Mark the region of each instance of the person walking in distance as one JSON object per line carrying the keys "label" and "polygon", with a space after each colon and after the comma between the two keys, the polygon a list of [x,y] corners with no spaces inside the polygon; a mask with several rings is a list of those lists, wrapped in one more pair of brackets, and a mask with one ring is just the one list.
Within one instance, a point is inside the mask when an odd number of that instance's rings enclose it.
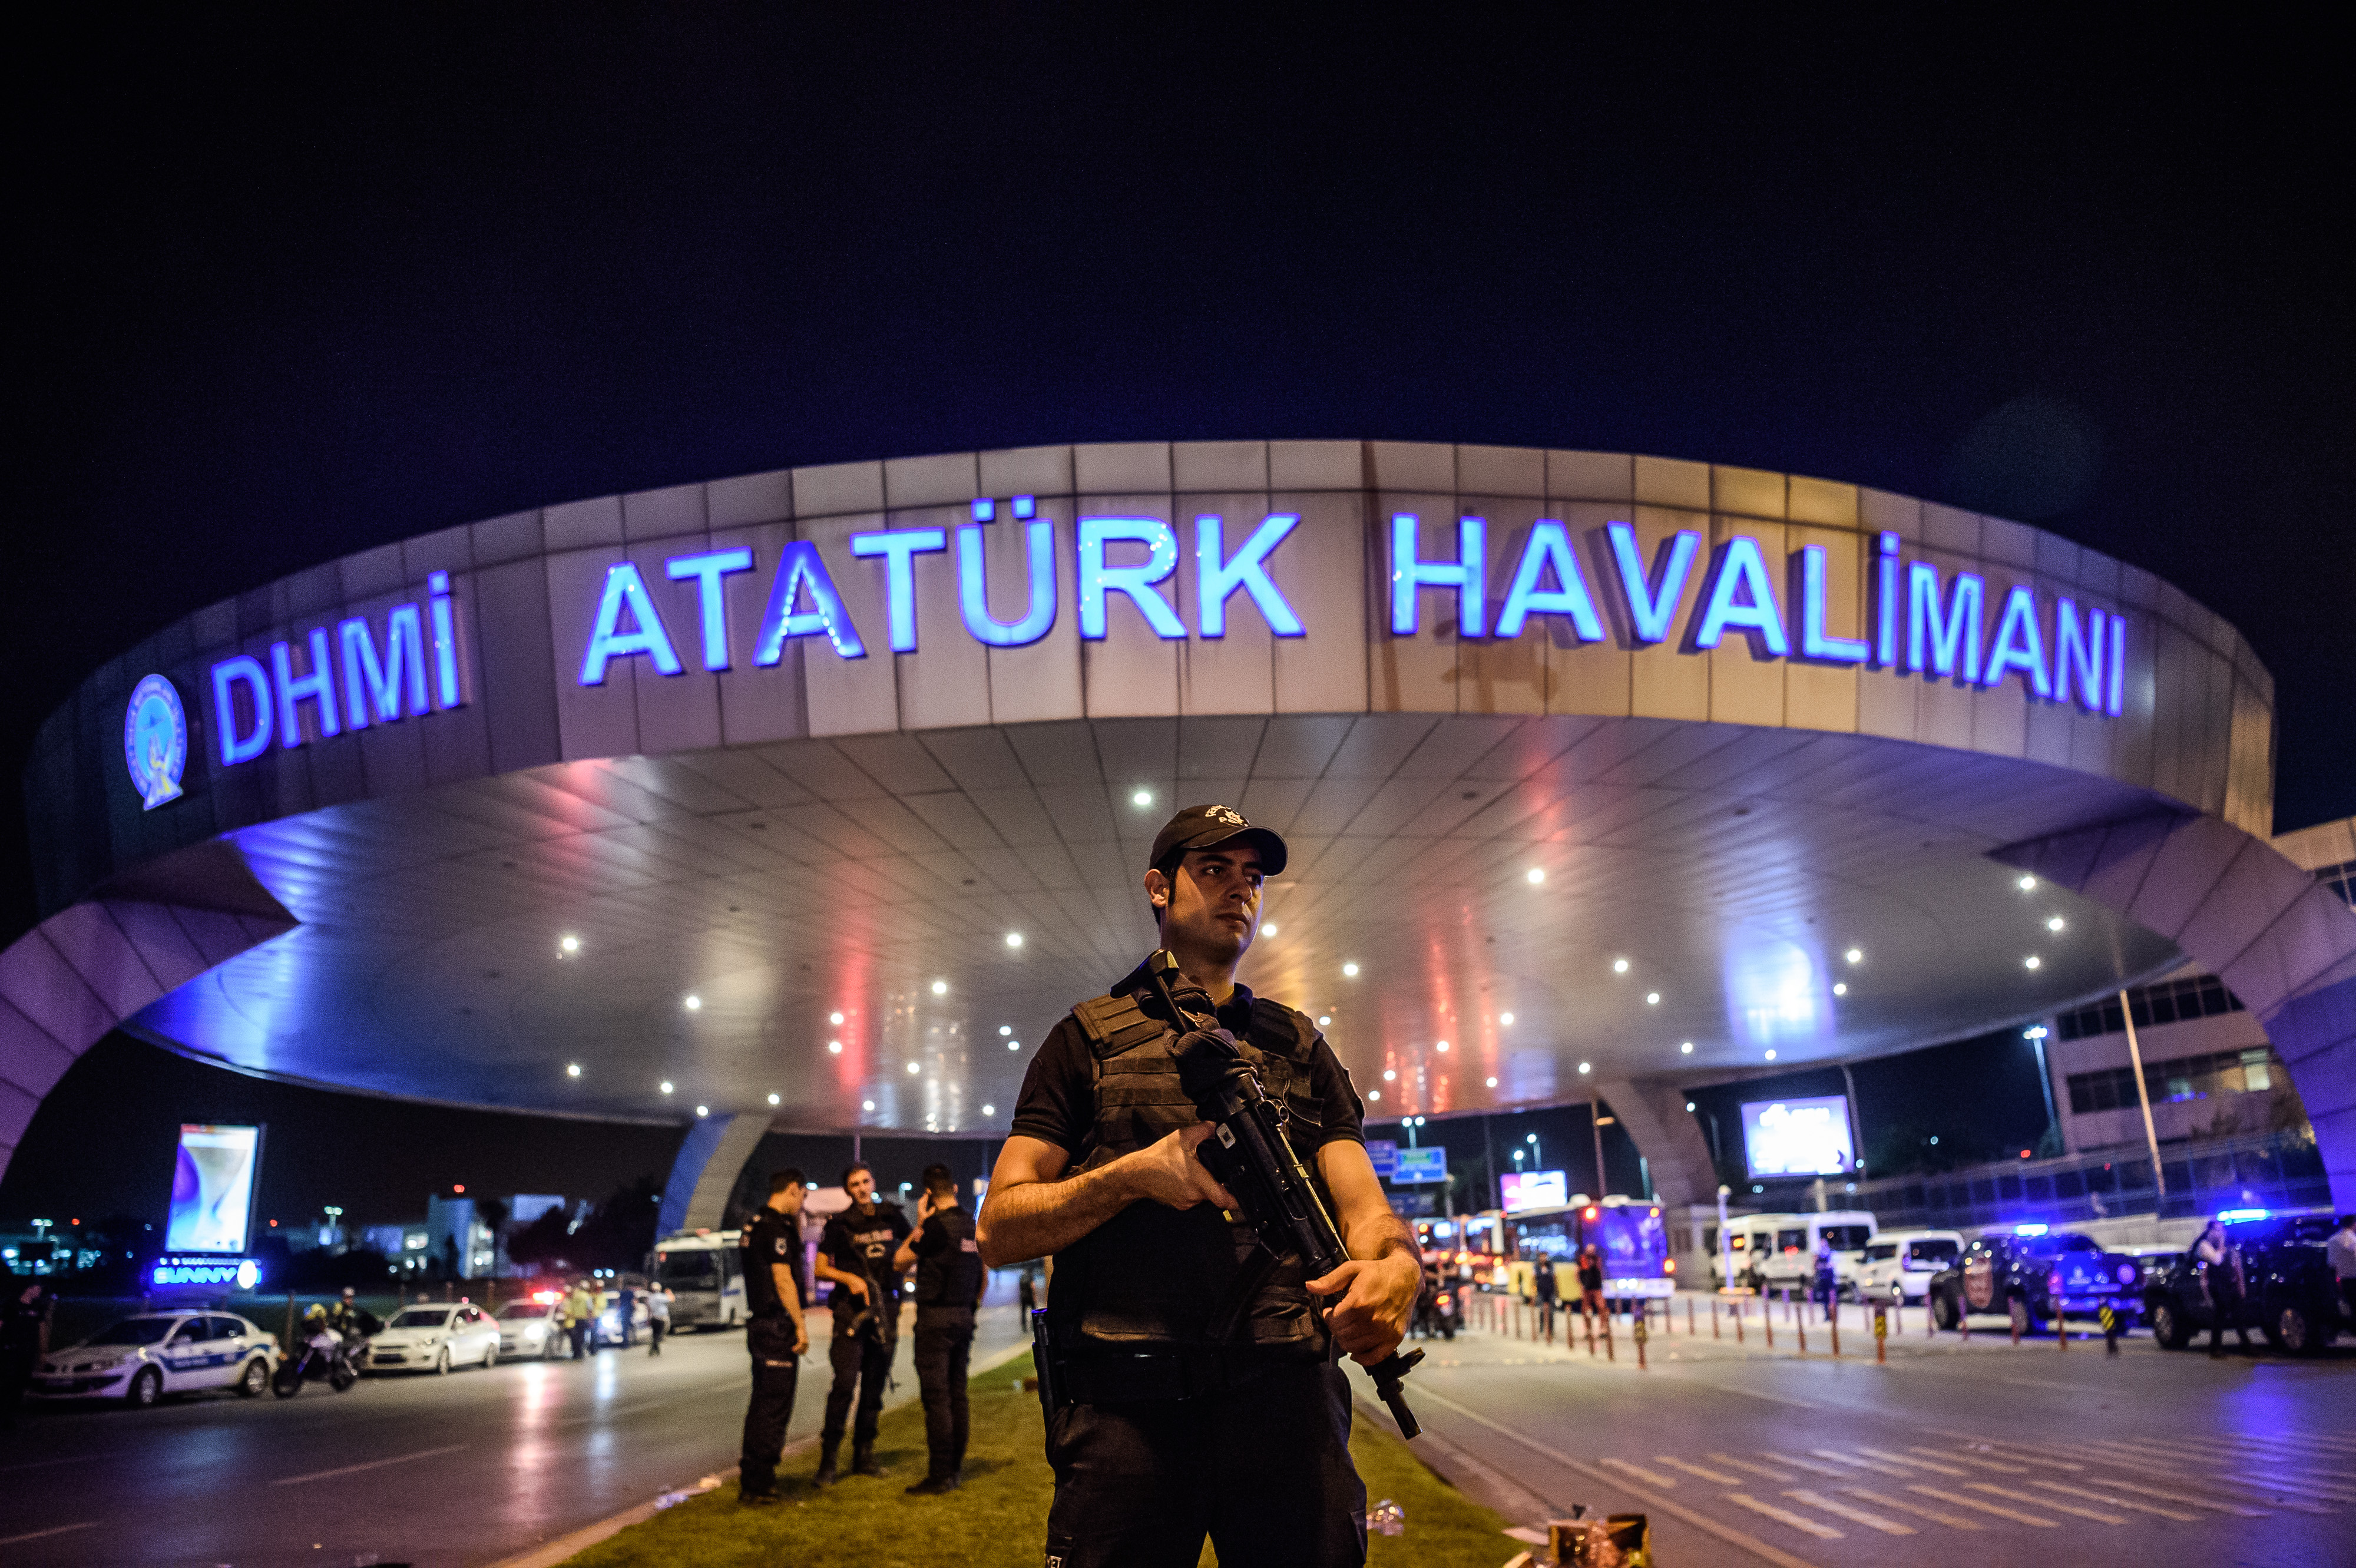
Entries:
{"label": "person walking in distance", "polygon": [[972,1219],[960,1203],[956,1180],[946,1165],[927,1165],[918,1203],[918,1230],[897,1248],[892,1260],[895,1270],[916,1269],[914,1358],[926,1423],[928,1460],[927,1477],[905,1489],[910,1495],[936,1497],[958,1487],[968,1439],[968,1367],[977,1309],[985,1282]]}
{"label": "person walking in distance", "polygon": [[852,1474],[877,1477],[884,1473],[873,1454],[880,1411],[898,1335],[900,1279],[891,1265],[892,1254],[910,1233],[909,1222],[897,1206],[876,1199],[874,1176],[865,1165],[857,1163],[845,1171],[842,1183],[851,1205],[829,1221],[820,1241],[816,1265],[818,1276],[834,1285],[828,1301],[833,1316],[830,1357],[832,1376],[820,1440],[820,1462],[814,1479],[820,1487],[832,1487],[838,1478],[837,1459],[855,1391],[858,1411],[852,1429]]}
{"label": "person walking in distance", "polygon": [[2223,1357],[2222,1334],[2228,1326],[2236,1329],[2241,1346],[2246,1348],[2250,1343],[2247,1326],[2240,1322],[2244,1297],[2242,1253],[2222,1221],[2211,1220],[2193,1248],[2211,1316],[2210,1354],[2213,1358]]}
{"label": "person walking in distance", "polygon": [[[1309,1017],[1236,983],[1235,973],[1260,925],[1262,880],[1283,871],[1284,841],[1224,805],[1180,811],[1157,834],[1142,879],[1162,946],[1107,993],[1076,1004],[1034,1054],[979,1219],[982,1263],[1001,1268],[1053,1254],[1054,1274],[1040,1340],[1048,1457],[1055,1477],[1044,1557],[1059,1568],[1194,1568],[1207,1533],[1224,1568],[1354,1568],[1366,1558],[1365,1490],[1347,1450],[1353,1407],[1338,1356],[1375,1365],[1404,1338],[1422,1275],[1413,1232],[1390,1208],[1363,1144],[1363,1106],[1333,1050]],[[1211,1134],[1179,1074],[1181,1042],[1216,1032],[1288,1115],[1287,1136],[1352,1258],[1312,1280],[1294,1258],[1270,1259],[1197,1150]]]}
{"label": "person walking in distance", "polygon": [[1547,1344],[1554,1343],[1557,1309],[1559,1297],[1559,1288],[1552,1255],[1539,1252],[1533,1261],[1533,1295],[1539,1331]]}
{"label": "person walking in distance", "polygon": [[1838,1290],[1837,1264],[1829,1240],[1820,1238],[1814,1260],[1812,1280],[1814,1295],[1823,1310],[1825,1322],[1832,1323],[1837,1306]]}
{"label": "person walking in distance", "polygon": [[669,1287],[659,1282],[651,1283],[646,1294],[649,1320],[649,1356],[660,1356],[663,1338],[669,1329],[673,1295]]}
{"label": "person walking in distance", "polygon": [[1594,1243],[1588,1243],[1578,1256],[1578,1272],[1580,1292],[1580,1310],[1592,1327],[1600,1327],[1607,1310],[1604,1294],[1604,1269],[1601,1251]]}
{"label": "person walking in distance", "polygon": [[618,1320],[620,1348],[626,1350],[634,1347],[634,1320],[637,1298],[636,1289],[624,1280],[619,1285],[616,1294],[616,1313]]}
{"label": "person walking in distance", "polygon": [[[742,1271],[748,1308],[747,1344],[752,1361],[752,1389],[744,1424],[740,1459],[740,1501],[751,1507],[777,1503],[776,1475],[795,1396],[800,1359],[808,1350],[799,1215],[808,1187],[799,1169],[787,1168],[771,1175],[767,1201],[741,1233]],[[650,1294],[659,1301],[660,1285]]]}
{"label": "person walking in distance", "polygon": [[585,1279],[575,1279],[565,1302],[572,1356],[575,1359],[586,1359],[593,1353],[595,1302]]}

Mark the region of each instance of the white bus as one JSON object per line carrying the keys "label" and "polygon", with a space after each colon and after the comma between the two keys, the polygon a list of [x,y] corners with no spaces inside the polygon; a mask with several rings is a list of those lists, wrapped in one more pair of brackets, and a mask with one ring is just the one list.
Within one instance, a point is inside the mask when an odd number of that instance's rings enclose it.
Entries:
{"label": "white bus", "polygon": [[658,1241],[647,1271],[651,1281],[669,1288],[674,1297],[670,1320],[673,1332],[709,1326],[732,1327],[744,1323],[747,1309],[742,1273],[740,1231],[709,1230],[677,1233]]}

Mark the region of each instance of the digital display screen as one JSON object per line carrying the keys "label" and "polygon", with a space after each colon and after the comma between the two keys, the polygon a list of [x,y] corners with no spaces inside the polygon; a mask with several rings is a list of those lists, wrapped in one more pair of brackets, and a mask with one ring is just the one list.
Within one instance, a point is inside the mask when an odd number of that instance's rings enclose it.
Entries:
{"label": "digital display screen", "polygon": [[180,1129],[167,1219],[165,1249],[173,1253],[241,1253],[246,1251],[262,1131],[259,1126],[183,1124]]}
{"label": "digital display screen", "polygon": [[1505,1173],[1500,1177],[1502,1208],[1508,1213],[1541,1208],[1564,1206],[1569,1201],[1566,1173],[1560,1170],[1547,1171]]}
{"label": "digital display screen", "polygon": [[1855,1155],[1845,1095],[1743,1103],[1740,1109],[1746,1160],[1751,1177],[1842,1175],[1853,1170]]}

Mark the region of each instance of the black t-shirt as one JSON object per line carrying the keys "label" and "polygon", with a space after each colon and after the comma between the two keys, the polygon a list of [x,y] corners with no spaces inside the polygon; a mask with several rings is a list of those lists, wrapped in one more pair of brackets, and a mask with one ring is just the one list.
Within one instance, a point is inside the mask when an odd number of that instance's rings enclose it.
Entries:
{"label": "black t-shirt", "polygon": [[[1075,1019],[1067,1015],[1056,1025],[1030,1064],[1012,1118],[1012,1132],[1055,1144],[1076,1158],[1081,1155],[1095,1122],[1095,1075],[1089,1041]],[[1363,1106],[1347,1074],[1321,1032],[1312,1040],[1308,1069],[1310,1089],[1318,1108],[1318,1122],[1305,1127],[1296,1101],[1290,1134],[1297,1154],[1312,1165],[1316,1151],[1337,1139],[1364,1144]],[[1241,1038],[1249,1025],[1253,995],[1240,983],[1217,1012],[1219,1024]]]}
{"label": "black t-shirt", "polygon": [[961,1205],[938,1210],[927,1218],[910,1244],[918,1260],[914,1299],[919,1307],[938,1306],[970,1308],[977,1305],[982,1287],[984,1272],[980,1259],[975,1223],[971,1216]]}
{"label": "black t-shirt", "polygon": [[[830,1218],[819,1245],[830,1266],[844,1273],[862,1274],[882,1289],[881,1303],[897,1303],[900,1280],[891,1262],[892,1254],[911,1231],[910,1224],[897,1206],[879,1201],[864,1215],[856,1206]],[[837,1283],[829,1295],[829,1305],[838,1312],[855,1312],[862,1303],[847,1288]]]}
{"label": "black t-shirt", "polygon": [[802,1274],[802,1248],[798,1219],[765,1206],[744,1230],[741,1240],[745,1290],[753,1316],[778,1316],[787,1310],[776,1285],[773,1266],[781,1263],[789,1268],[798,1296],[806,1301],[809,1292]]}

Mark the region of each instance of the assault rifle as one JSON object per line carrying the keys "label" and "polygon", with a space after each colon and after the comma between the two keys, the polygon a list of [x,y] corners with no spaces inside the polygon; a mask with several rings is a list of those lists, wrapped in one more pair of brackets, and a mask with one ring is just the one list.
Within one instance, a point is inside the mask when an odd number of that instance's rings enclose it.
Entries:
{"label": "assault rifle", "polygon": [[[1287,1117],[1281,1103],[1270,1100],[1229,1036],[1179,1007],[1166,978],[1179,968],[1171,953],[1157,950],[1146,965],[1154,991],[1182,1036],[1173,1047],[1183,1084],[1200,1115],[1216,1129],[1196,1150],[1206,1168],[1238,1201],[1259,1243],[1211,1328],[1214,1343],[1225,1341],[1267,1276],[1287,1257],[1298,1258],[1307,1279],[1323,1278],[1351,1259],[1347,1248],[1285,1131]],[[1365,1369],[1406,1439],[1419,1435],[1420,1427],[1403,1397],[1402,1380],[1425,1354],[1419,1349],[1404,1356],[1396,1351]]]}

